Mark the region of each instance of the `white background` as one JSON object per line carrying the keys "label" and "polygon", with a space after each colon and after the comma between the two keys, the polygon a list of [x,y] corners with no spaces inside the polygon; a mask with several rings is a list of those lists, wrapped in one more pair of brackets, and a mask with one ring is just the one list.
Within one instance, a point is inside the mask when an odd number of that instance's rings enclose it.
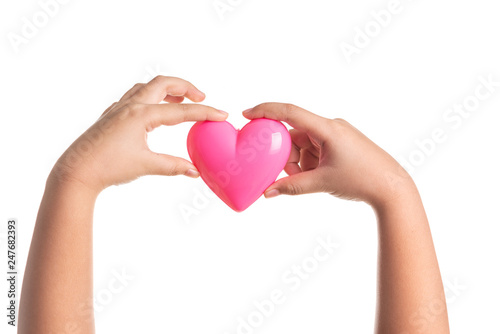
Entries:
{"label": "white background", "polygon": [[[102,112],[136,82],[146,82],[159,73],[188,79],[208,95],[205,103],[230,112],[229,121],[241,128],[246,122],[240,111],[266,101],[290,102],[324,116],[345,118],[399,160],[419,157],[417,142],[429,138],[437,127],[447,135],[412,171],[427,209],[448,300],[452,333],[499,333],[500,294],[498,189],[500,163],[498,158],[500,86],[459,124],[444,121],[446,110],[474,95],[480,76],[500,81],[499,8],[495,0],[450,1],[401,0],[399,13],[348,62],[341,50],[341,42],[353,44],[357,31],[374,20],[369,12],[386,9],[390,1],[296,1],[232,0],[232,10],[219,15],[211,0],[169,1],[72,1],[59,5],[57,12],[24,43],[14,48],[8,37],[22,35],[23,17],[32,22],[42,9],[37,0],[3,1],[0,6],[1,44],[0,80],[1,112],[0,128],[1,168],[0,216],[2,221],[1,248],[5,250],[5,227],[8,217],[16,217],[20,223],[19,262],[24,267],[44,182],[56,159]],[[97,303],[96,324],[98,333],[237,333],[238,317],[246,319],[255,309],[254,302],[268,298],[273,288],[286,292],[286,299],[253,333],[372,333],[374,323],[377,236],[374,216],[368,205],[339,200],[325,194],[259,200],[243,213],[235,213],[215,197],[201,202],[195,195],[206,188],[201,179],[150,177],[104,191],[97,201],[94,223],[94,284]],[[313,253],[318,237],[339,241],[341,247],[293,292],[281,277],[294,263],[299,264]],[[156,129],[149,137],[152,150],[187,157],[185,141],[191,123],[169,128]],[[111,293],[108,284],[115,284],[114,273],[123,271],[134,277]],[[201,210],[184,220],[179,208],[196,204]],[[5,282],[1,285],[2,305],[6,304]],[[2,333],[7,328],[2,310]]]}

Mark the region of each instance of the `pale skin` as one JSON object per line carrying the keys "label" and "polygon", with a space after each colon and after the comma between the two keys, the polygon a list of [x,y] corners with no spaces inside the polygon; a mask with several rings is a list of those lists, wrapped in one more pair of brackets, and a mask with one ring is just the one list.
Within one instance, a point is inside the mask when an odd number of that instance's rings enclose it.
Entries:
{"label": "pale skin", "polygon": [[[94,333],[92,253],[92,229],[94,204],[100,192],[109,186],[128,182],[145,175],[182,175],[198,178],[199,173],[191,162],[181,158],[152,152],[147,145],[147,133],[162,125],[169,126],[188,121],[224,121],[228,114],[210,107],[198,104],[181,104],[185,97],[194,102],[203,102],[204,94],[191,84],[181,79],[159,76],[147,84],[136,85],[103,113],[96,123],[73,143],[57,162],[47,180],[45,192],[40,206],[27,263],[22,290],[18,334],[76,333]],[[285,170],[290,175],[277,181],[266,190],[265,195],[268,199],[282,194],[295,195],[318,192],[330,193],[340,198],[363,201],[372,207],[377,217],[379,238],[377,311],[375,333],[449,333],[445,297],[438,264],[426,215],[415,184],[394,159],[346,121],[338,119],[327,119],[290,104],[265,103],[244,112],[244,116],[250,119],[265,117],[286,122],[292,127],[293,148]]]}

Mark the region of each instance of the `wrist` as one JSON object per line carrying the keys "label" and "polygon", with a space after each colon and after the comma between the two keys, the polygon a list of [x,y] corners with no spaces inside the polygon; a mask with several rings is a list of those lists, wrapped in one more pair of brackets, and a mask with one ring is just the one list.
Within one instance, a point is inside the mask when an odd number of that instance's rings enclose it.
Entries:
{"label": "wrist", "polygon": [[54,166],[49,176],[50,181],[56,182],[62,185],[67,185],[83,187],[94,193],[98,194],[105,188],[97,177],[98,173],[94,172],[97,170],[95,162],[91,153],[84,156],[73,148],[74,144],[69,147],[57,161]]}
{"label": "wrist", "polygon": [[85,177],[80,177],[64,168],[56,163],[56,164],[49,175],[46,182],[46,188],[64,192],[67,191],[75,192],[83,195],[87,197],[96,199],[99,194],[103,189],[87,181]]}
{"label": "wrist", "polygon": [[386,178],[385,186],[381,187],[381,191],[379,191],[379,196],[375,196],[373,200],[369,201],[369,203],[376,212],[381,212],[403,207],[406,203],[415,201],[416,200],[420,200],[420,196],[416,185],[411,177],[405,172],[406,175],[400,176],[402,175],[396,176],[392,175],[388,178]]}

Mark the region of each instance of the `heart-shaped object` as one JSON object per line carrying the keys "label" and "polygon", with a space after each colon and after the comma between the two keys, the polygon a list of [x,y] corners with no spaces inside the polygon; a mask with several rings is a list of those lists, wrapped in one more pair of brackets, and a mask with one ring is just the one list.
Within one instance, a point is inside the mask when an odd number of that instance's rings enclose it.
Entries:
{"label": "heart-shaped object", "polygon": [[216,195],[235,211],[240,212],[246,209],[262,195],[266,188],[272,184],[283,169],[289,157],[291,146],[291,139],[288,131],[282,123],[274,120],[260,118],[251,121],[240,130],[236,130],[229,122],[216,122],[208,121],[195,123],[190,130],[187,141],[188,152],[192,162],[198,169],[202,178]]}

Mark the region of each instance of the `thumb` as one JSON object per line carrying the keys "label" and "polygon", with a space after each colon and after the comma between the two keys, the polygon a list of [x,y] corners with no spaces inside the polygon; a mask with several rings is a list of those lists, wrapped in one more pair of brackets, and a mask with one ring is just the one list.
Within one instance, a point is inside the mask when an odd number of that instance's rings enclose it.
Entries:
{"label": "thumb", "polygon": [[267,188],[264,194],[265,198],[270,198],[275,197],[282,194],[291,195],[296,195],[319,192],[323,191],[322,183],[321,179],[316,171],[312,170],[295,174],[281,179],[277,181]]}
{"label": "thumb", "polygon": [[200,176],[199,172],[196,168],[192,163],[185,159],[165,154],[161,154],[152,152],[152,156],[149,160],[149,166],[148,170],[150,175],[163,175],[168,176],[181,175],[185,175],[189,177],[196,178]]}

